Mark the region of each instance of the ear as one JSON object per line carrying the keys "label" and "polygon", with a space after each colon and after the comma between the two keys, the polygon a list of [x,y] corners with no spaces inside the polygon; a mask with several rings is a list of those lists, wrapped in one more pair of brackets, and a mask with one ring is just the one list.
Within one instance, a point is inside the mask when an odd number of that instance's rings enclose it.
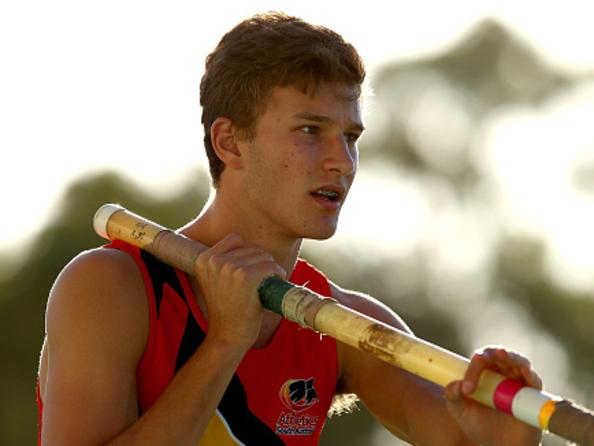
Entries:
{"label": "ear", "polygon": [[214,151],[222,162],[229,168],[237,169],[242,167],[242,159],[237,130],[232,120],[226,117],[218,117],[211,126],[210,131],[211,141]]}

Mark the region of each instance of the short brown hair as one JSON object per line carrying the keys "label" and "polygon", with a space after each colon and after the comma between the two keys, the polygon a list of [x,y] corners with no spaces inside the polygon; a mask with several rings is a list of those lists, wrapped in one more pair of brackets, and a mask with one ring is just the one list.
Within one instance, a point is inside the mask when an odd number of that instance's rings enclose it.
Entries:
{"label": "short brown hair", "polygon": [[202,107],[202,123],[204,127],[204,141],[213,183],[216,188],[224,165],[213,150],[210,135],[211,124],[219,117],[226,116],[249,138],[254,136],[257,119],[264,110],[272,88],[276,86],[294,86],[305,92],[310,92],[321,82],[343,83],[357,88],[358,95],[365,77],[364,65],[355,48],[335,32],[327,28],[310,24],[301,19],[276,12],[270,12],[256,15],[241,22],[225,35],[211,54],[206,58],[205,71],[200,84],[200,103]]}

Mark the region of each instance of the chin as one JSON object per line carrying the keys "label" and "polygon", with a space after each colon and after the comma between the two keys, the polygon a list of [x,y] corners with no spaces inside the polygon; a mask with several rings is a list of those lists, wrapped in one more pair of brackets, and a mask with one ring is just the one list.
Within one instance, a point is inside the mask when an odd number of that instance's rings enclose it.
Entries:
{"label": "chin", "polygon": [[335,233],[337,229],[336,225],[332,225],[334,226],[330,226],[323,228],[311,228],[303,238],[306,238],[314,240],[326,240],[332,237]]}
{"label": "chin", "polygon": [[327,216],[320,219],[305,219],[300,221],[297,226],[293,226],[295,238],[317,240],[325,240],[331,238],[337,231],[338,220],[335,216],[329,217]]}

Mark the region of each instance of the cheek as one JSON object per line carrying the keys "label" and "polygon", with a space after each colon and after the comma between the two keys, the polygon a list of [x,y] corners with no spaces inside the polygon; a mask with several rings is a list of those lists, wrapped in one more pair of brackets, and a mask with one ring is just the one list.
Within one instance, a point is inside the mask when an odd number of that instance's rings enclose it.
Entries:
{"label": "cheek", "polygon": [[322,161],[321,157],[322,149],[319,145],[314,144],[310,141],[306,142],[297,138],[291,148],[287,153],[285,158],[288,168],[296,170],[302,175],[309,175],[316,170],[318,166],[321,166]]}
{"label": "cheek", "polygon": [[289,162],[284,164],[282,169],[280,172],[279,187],[292,188],[297,192],[299,187],[303,188],[312,181],[310,179],[314,177],[312,169],[303,163],[291,163]]}
{"label": "cheek", "polygon": [[280,163],[284,175],[291,175],[291,182],[295,182],[298,178],[309,174],[310,168],[310,162],[308,161],[307,152],[297,147],[293,147],[293,150],[287,152]]}

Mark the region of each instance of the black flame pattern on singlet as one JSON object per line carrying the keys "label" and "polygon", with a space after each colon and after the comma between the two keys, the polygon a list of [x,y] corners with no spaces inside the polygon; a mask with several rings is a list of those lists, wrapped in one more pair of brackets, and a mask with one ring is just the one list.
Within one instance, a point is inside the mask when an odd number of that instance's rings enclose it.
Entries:
{"label": "black flame pattern on singlet", "polygon": [[[259,446],[263,445],[276,446],[281,446],[285,444],[275,433],[272,429],[252,413],[248,407],[246,390],[237,374],[235,373],[219,404],[218,409],[227,423],[235,437],[247,446]],[[150,275],[155,297],[158,319],[160,306],[164,295],[163,290],[166,285],[172,288],[182,300],[188,311],[183,335],[177,351],[175,368],[176,372],[185,364],[205,338],[205,334],[193,316],[186,295],[173,267],[165,264],[143,250],[140,255]]]}

